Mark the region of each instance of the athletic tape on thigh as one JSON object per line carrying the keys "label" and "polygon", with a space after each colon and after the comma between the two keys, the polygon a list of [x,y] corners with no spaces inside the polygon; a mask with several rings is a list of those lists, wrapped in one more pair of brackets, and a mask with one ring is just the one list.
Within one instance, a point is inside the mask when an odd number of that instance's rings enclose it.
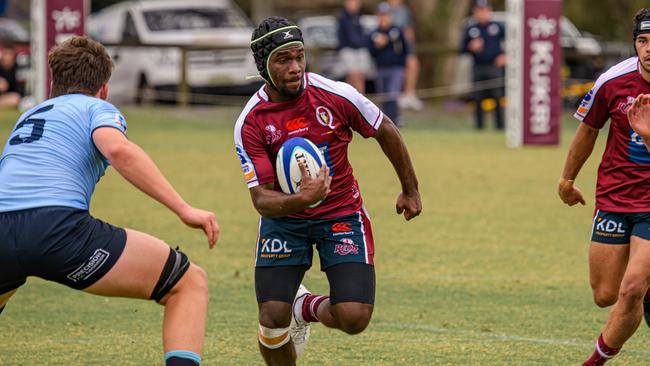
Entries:
{"label": "athletic tape on thigh", "polygon": [[289,331],[289,327],[283,328],[276,328],[274,329],[265,327],[260,324],[259,327],[259,335],[258,337],[261,344],[265,347],[269,349],[277,349],[287,344],[290,340]]}
{"label": "athletic tape on thigh", "polygon": [[174,287],[186,272],[190,264],[188,257],[177,248],[176,250],[170,248],[170,253],[161,274],[159,280],[151,294],[150,298],[158,302]]}

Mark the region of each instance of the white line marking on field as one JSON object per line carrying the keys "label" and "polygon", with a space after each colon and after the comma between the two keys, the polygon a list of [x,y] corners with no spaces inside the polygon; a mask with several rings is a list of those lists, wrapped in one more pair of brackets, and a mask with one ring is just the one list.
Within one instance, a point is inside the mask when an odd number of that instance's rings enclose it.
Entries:
{"label": "white line marking on field", "polygon": [[[377,327],[389,328],[405,330],[411,330],[442,334],[456,334],[468,336],[481,339],[489,339],[510,342],[516,342],[537,344],[558,345],[592,349],[594,346],[594,342],[586,342],[573,339],[535,338],[522,336],[498,334],[486,332],[473,331],[462,329],[451,329],[422,324],[402,323],[388,322],[374,322],[373,325]],[[624,347],[621,352],[631,353],[650,356],[650,351],[627,348]]]}

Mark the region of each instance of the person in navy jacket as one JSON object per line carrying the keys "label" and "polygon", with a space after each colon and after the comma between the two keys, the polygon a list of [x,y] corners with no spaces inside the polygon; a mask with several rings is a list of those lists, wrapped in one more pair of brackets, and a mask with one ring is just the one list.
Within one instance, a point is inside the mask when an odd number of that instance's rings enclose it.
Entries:
{"label": "person in navy jacket", "polygon": [[[462,52],[471,54],[474,62],[473,71],[473,79],[474,83],[492,80],[498,80],[504,77],[505,56],[502,45],[504,40],[505,32],[503,25],[491,20],[492,9],[488,0],[476,0],[473,9],[473,20],[466,26],[461,47]],[[479,88],[473,95],[476,103],[475,118],[475,127],[482,130],[484,126],[484,114],[482,103],[484,99],[492,98],[496,101],[495,114],[496,128],[500,130],[504,128],[503,111],[500,99],[504,94],[502,85],[480,90],[482,85],[480,83],[475,86]]]}

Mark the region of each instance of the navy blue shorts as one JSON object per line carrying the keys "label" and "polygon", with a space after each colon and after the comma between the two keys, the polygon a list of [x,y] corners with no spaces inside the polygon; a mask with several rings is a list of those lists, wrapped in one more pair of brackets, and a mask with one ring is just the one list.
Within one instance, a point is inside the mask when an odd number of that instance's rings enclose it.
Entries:
{"label": "navy blue shorts", "polygon": [[126,244],[126,233],[124,229],[118,228],[90,216],[89,211],[65,207],[44,207],[32,209],[0,213],[0,294],[13,290],[24,284],[28,276],[34,276],[66,285],[75,289],[84,289],[102,278],[114,265],[122,253]]}
{"label": "navy blue shorts", "polygon": [[314,243],[319,253],[321,270],[325,270],[337,264],[344,263],[357,263],[374,264],[374,244],[370,220],[364,210],[353,214],[331,219],[318,219],[270,218],[262,217],[261,219],[256,250],[256,267],[295,266],[304,266],[311,267]]}
{"label": "navy blue shorts", "polygon": [[597,210],[594,219],[592,231],[592,241],[607,244],[622,245],[630,243],[630,237],[634,235],[646,240],[650,240],[650,212],[638,213],[619,213]]}

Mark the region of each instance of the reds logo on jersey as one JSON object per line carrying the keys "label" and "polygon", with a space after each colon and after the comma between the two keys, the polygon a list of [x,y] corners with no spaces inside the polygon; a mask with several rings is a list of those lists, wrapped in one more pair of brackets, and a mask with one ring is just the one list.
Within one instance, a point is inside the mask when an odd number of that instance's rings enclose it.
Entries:
{"label": "reds logo on jersey", "polygon": [[628,96],[626,102],[623,102],[619,103],[618,109],[623,113],[626,115],[633,104],[635,100],[635,98],[630,96]]}
{"label": "reds logo on jersey", "polygon": [[269,145],[274,143],[280,140],[282,136],[282,131],[277,129],[274,125],[269,124],[265,127],[266,135],[266,141]]}

